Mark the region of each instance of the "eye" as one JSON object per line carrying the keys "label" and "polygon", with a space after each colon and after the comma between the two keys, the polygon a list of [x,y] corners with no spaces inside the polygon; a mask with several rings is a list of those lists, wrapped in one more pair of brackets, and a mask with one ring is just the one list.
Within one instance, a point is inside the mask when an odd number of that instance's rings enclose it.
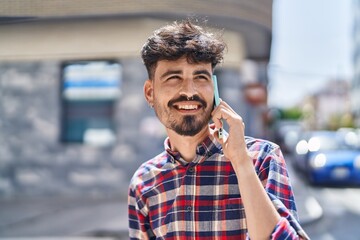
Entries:
{"label": "eye", "polygon": [[181,80],[181,77],[178,75],[172,75],[170,76],[165,79],[165,82],[169,82],[170,80],[170,82],[177,81]]}
{"label": "eye", "polygon": [[206,81],[210,80],[209,79],[207,75],[198,75],[194,77],[196,78],[195,79]]}

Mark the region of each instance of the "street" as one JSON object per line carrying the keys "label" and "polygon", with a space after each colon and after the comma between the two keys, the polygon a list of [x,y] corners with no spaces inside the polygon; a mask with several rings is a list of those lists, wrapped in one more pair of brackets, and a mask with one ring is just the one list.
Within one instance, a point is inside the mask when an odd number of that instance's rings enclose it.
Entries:
{"label": "street", "polygon": [[[310,195],[310,199],[315,199],[321,207],[321,212],[322,216],[316,220],[303,225],[303,227],[312,240],[333,240],[337,239],[352,240],[360,240],[360,188],[343,188],[321,187],[315,187],[307,185],[300,174],[294,171],[290,163],[291,157],[287,156],[288,167],[291,177],[291,179],[295,186],[294,192],[296,196],[296,186],[300,184],[305,188]],[[320,211],[305,203],[303,203],[299,205],[308,208],[310,214],[315,211]]]}
{"label": "street", "polygon": [[[15,237],[30,237],[34,239],[40,237],[49,236],[61,239],[72,237],[105,237],[112,239],[127,239],[127,215],[126,194],[113,198],[105,198],[101,197],[89,198],[80,197],[76,198],[68,198],[64,197],[43,199],[4,199],[0,201],[0,239],[7,239]],[[360,188],[340,188],[318,187],[309,186],[303,179],[292,167],[291,156],[285,156],[297,204],[300,221],[304,229],[312,240],[360,240]],[[121,187],[126,192],[127,183]]]}
{"label": "street", "polygon": [[318,221],[312,224],[305,226],[304,227],[308,234],[315,240],[331,240],[336,239],[359,240],[360,236],[360,189],[356,189],[346,188],[342,189],[330,188],[312,188],[312,192],[320,204],[323,210],[323,217]]}

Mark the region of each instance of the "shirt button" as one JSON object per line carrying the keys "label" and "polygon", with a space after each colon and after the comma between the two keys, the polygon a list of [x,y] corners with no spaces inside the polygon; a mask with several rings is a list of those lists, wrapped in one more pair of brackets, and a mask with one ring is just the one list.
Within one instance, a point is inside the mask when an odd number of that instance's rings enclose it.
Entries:
{"label": "shirt button", "polygon": [[189,205],[186,209],[187,213],[188,212],[192,211],[192,207],[190,206]]}
{"label": "shirt button", "polygon": [[189,167],[188,171],[190,172],[194,172],[194,167]]}

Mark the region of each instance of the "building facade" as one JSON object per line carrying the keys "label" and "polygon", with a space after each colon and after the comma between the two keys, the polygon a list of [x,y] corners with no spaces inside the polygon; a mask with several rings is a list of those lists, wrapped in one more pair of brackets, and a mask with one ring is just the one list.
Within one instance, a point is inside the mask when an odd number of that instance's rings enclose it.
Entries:
{"label": "building facade", "polygon": [[245,59],[256,65],[252,81],[266,84],[266,77],[263,73],[269,58],[271,38],[271,1],[206,1],[202,0],[188,1],[127,1],[121,0],[95,1],[49,1],[31,0],[20,6],[11,1],[2,4],[0,11],[0,171],[0,196],[59,194],[127,194],[127,185],[135,169],[143,162],[163,150],[164,130],[152,110],[147,105],[143,97],[142,87],[147,75],[139,55],[142,44],[154,29],[172,21],[194,15],[207,19],[207,26],[223,31],[228,48],[224,63],[218,68],[216,73],[221,81],[220,95],[233,106],[237,112],[250,116],[256,127],[248,127],[248,135],[261,136],[263,132],[262,112],[266,103],[252,105],[244,99],[243,90],[246,82],[241,70]]}
{"label": "building facade", "polygon": [[360,1],[358,0],[354,0],[353,3],[354,4],[353,11],[354,15],[353,26],[353,54],[354,72],[351,89],[351,99],[353,114],[355,118],[355,123],[357,127],[360,127]]}

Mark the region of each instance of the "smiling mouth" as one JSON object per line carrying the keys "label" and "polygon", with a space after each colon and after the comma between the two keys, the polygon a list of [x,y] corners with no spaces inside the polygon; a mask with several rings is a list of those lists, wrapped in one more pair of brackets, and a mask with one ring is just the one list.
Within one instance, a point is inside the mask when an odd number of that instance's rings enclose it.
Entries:
{"label": "smiling mouth", "polygon": [[180,104],[182,103],[176,103],[178,104],[174,104],[174,108],[181,111],[195,111],[201,108],[201,105],[199,104],[190,103],[186,103]]}

